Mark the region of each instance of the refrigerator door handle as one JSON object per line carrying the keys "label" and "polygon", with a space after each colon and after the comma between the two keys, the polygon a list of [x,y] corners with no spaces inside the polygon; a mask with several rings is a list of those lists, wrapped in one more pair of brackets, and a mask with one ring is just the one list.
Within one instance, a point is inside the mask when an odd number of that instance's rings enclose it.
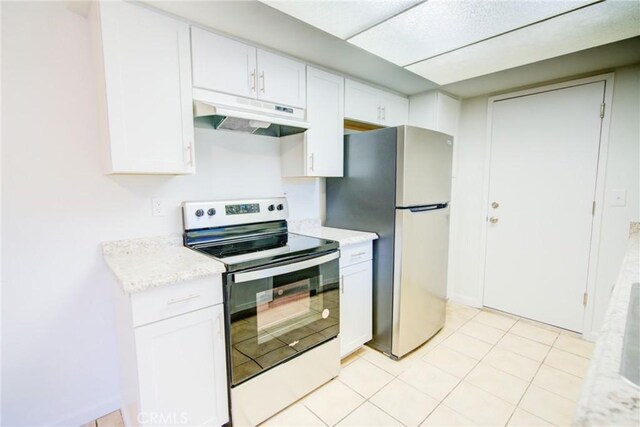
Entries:
{"label": "refrigerator door handle", "polygon": [[449,203],[447,201],[446,203],[429,205],[413,207],[408,208],[411,212],[415,213],[431,211],[435,210],[444,209],[448,207]]}

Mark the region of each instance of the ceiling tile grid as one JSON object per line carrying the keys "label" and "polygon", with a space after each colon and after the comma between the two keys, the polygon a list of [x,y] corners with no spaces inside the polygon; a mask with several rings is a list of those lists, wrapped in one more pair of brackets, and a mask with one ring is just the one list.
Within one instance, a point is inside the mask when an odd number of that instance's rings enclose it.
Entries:
{"label": "ceiling tile grid", "polygon": [[520,66],[640,35],[640,1],[636,0],[370,0],[300,0],[296,1],[260,0],[268,5],[333,35],[440,85],[451,83]]}

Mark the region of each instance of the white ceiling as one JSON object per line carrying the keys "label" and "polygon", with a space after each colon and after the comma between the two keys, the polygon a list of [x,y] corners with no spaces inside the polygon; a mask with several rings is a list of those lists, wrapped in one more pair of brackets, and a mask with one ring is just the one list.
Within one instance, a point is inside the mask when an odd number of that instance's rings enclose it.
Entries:
{"label": "white ceiling", "polygon": [[[430,0],[426,3],[408,0],[310,0],[282,1],[264,0],[275,4],[276,8],[257,1],[172,1],[142,0],[151,6],[218,32],[260,46],[278,51],[330,70],[334,70],[367,82],[408,95],[440,88],[461,98],[492,93],[543,82],[640,62],[640,20],[640,0],[611,0],[594,4],[586,0],[550,0],[559,5],[545,6],[544,12],[567,10],[581,4],[583,8],[527,26],[442,54],[420,61],[406,69],[329,33],[331,31],[356,40],[376,27],[374,20],[382,19],[383,26],[400,16],[431,2],[443,3],[439,0]],[[521,5],[538,4],[541,0],[448,0],[449,4],[467,3],[464,7],[479,3],[517,3]],[[526,7],[524,13],[501,5],[502,16],[517,16],[519,24],[534,13],[537,20],[545,14]],[[491,29],[467,25],[466,33],[486,38]],[[283,11],[298,10],[299,18],[294,18]],[[500,29],[513,28],[513,23],[508,25],[498,22]],[[454,30],[450,30],[459,40],[468,41]],[[302,21],[303,14],[307,20],[317,19],[313,25]],[[349,20],[339,11],[349,8]],[[467,16],[461,12],[458,5],[455,14]],[[472,16],[469,22],[476,22],[478,17]],[[391,13],[390,19],[380,18]],[[396,39],[401,48],[404,42]]]}
{"label": "white ceiling", "polygon": [[401,66],[405,66],[479,41],[484,40],[583,6],[594,1],[567,1],[563,0],[553,1],[462,1],[430,0],[390,19],[347,41]]}
{"label": "white ceiling", "polygon": [[332,1],[310,0],[302,1],[260,0],[283,12],[329,33],[440,85],[447,84],[539,61],[640,35],[640,2],[636,0],[505,0],[498,1],[464,0],[432,0],[413,3],[394,1],[369,1],[365,7],[362,1]]}
{"label": "white ceiling", "polygon": [[270,6],[342,39],[346,39],[366,29],[423,1],[424,0],[388,0],[382,1],[360,0],[338,1],[334,0],[316,1],[294,1],[272,0],[260,0]]}

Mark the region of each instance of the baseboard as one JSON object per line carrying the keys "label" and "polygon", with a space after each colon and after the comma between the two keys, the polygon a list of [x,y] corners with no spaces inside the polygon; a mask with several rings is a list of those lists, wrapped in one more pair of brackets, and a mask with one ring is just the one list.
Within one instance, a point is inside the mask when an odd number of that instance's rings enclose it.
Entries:
{"label": "baseboard", "polygon": [[454,302],[455,302],[473,307],[480,308],[482,307],[482,301],[478,298],[474,298],[466,296],[462,296],[457,294],[451,294],[448,299]]}
{"label": "baseboard", "polygon": [[81,426],[86,423],[90,422],[119,409],[120,407],[120,397],[118,396],[96,404],[90,407],[84,408],[56,423],[51,423],[51,425],[60,427]]}

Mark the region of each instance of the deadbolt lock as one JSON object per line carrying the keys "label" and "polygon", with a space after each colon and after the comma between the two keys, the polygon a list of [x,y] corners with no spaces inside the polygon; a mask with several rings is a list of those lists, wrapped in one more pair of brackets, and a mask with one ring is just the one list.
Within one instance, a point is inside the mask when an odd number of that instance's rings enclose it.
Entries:
{"label": "deadbolt lock", "polygon": [[491,205],[491,207],[495,209],[499,207],[500,206],[499,203],[495,202],[492,202]]}
{"label": "deadbolt lock", "polygon": [[496,217],[490,217],[489,220],[490,223],[494,224],[498,222],[498,218]]}

